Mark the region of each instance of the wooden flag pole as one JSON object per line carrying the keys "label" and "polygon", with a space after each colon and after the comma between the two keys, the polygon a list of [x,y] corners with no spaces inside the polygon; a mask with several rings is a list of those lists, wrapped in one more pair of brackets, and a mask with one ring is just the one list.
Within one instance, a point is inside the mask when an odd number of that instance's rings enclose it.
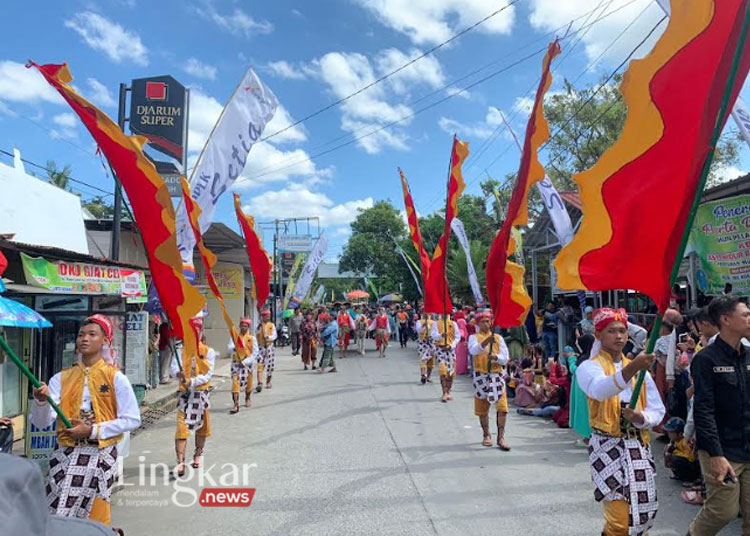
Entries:
{"label": "wooden flag pole", "polygon": [[[676,281],[692,227],[695,219],[702,195],[716,151],[716,146],[728,116],[730,105],[730,100],[737,77],[739,66],[744,50],[750,23],[750,1],[746,1],[742,26],[740,31],[739,42],[735,51],[728,81],[723,94],[719,113],[714,128],[707,156],[704,162],[701,174],[690,209],[687,221],[673,266],[669,282],[669,288],[673,286]],[[662,317],[660,313],[656,319],[647,344],[646,353],[649,354],[653,352],[662,322]],[[639,374],[629,405],[631,409],[635,408],[645,377],[646,371],[642,370]]]}
{"label": "wooden flag pole", "polygon": [[[20,358],[15,354],[6,341],[4,337],[0,334],[0,346],[3,350],[20,370],[28,379],[36,389],[37,388],[41,387],[41,383],[26,366]],[[58,405],[54,402],[50,396],[47,396],[47,401],[60,418],[66,428],[72,428],[72,424],[62,411]]]}

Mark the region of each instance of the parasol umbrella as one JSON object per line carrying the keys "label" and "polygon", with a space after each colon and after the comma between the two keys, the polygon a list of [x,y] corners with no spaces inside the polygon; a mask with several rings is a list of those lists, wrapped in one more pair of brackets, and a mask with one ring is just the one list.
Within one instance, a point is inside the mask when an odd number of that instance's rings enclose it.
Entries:
{"label": "parasol umbrella", "polygon": [[294,315],[294,310],[292,309],[285,309],[282,314],[282,318],[286,319]]}
{"label": "parasol umbrella", "polygon": [[368,299],[370,296],[370,294],[362,290],[353,290],[346,294],[347,299],[352,300],[364,299]]}
{"label": "parasol umbrella", "polygon": [[403,298],[400,294],[396,293],[390,293],[380,298],[379,302],[402,302]]}
{"label": "parasol umbrella", "polygon": [[[0,326],[24,328],[37,328],[39,329],[52,326],[52,324],[38,313],[22,304],[0,296]],[[41,383],[29,370],[23,362],[13,351],[8,344],[4,337],[0,333],[0,347],[8,356],[36,388],[40,387]],[[48,395],[47,399],[49,403],[61,419],[67,428],[71,428],[73,426],[56,403]],[[0,292],[6,289],[0,278]]]}

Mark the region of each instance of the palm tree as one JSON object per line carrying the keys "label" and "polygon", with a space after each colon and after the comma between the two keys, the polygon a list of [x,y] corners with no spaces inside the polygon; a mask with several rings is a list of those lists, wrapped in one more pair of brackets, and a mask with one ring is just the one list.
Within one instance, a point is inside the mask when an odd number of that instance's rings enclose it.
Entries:
{"label": "palm tree", "polygon": [[[466,256],[462,248],[460,247],[451,248],[447,268],[449,281],[451,282],[451,294],[455,301],[465,303],[474,303],[474,297],[470,283],[468,267]],[[489,251],[489,246],[477,240],[473,240],[469,242],[470,254],[482,295],[486,294],[485,285],[485,272],[484,267]]]}
{"label": "palm tree", "polygon": [[65,165],[62,169],[58,169],[56,163],[52,160],[48,160],[47,163],[46,170],[50,183],[66,191],[70,191],[68,184],[70,180],[72,169],[70,165]]}

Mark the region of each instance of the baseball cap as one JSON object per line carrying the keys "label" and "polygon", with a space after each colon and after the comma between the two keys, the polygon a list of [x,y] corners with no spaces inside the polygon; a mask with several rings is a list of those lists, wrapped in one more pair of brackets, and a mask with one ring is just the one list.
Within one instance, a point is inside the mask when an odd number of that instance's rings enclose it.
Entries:
{"label": "baseball cap", "polygon": [[2,533],[17,536],[66,536],[73,534],[80,536],[112,536],[112,529],[96,522],[80,519],[49,515],[42,475],[36,463],[13,455],[0,453],[0,519],[3,519]]}
{"label": "baseball cap", "polygon": [[678,417],[672,417],[664,424],[663,428],[665,431],[670,432],[682,433],[684,430],[685,424],[684,420]]}

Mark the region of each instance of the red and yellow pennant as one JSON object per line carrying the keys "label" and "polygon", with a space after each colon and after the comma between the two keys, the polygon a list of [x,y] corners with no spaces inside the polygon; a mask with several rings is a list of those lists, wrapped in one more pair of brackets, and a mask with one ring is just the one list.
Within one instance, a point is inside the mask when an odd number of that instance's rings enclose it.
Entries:
{"label": "red and yellow pennant", "polygon": [[[184,341],[184,353],[189,357],[198,351],[198,341],[188,321],[205,307],[205,298],[186,281],[182,269],[182,262],[177,246],[175,230],[175,212],[166,185],[155,169],[154,165],[144,154],[142,148],[147,140],[140,136],[128,136],[104,113],[78,94],[69,84],[73,79],[67,65],[41,65],[31,62],[29,66],[35,67],[62,96],[80,118],[111,165],[130,201],[137,226],[146,231],[141,234],[148,258],[150,272],[164,310],[169,318],[173,335]],[[189,375],[189,368],[184,372]]]}
{"label": "red and yellow pennant", "polygon": [[454,137],[451,160],[451,172],[448,187],[444,231],[435,249],[425,281],[424,296],[424,304],[425,312],[443,314],[450,313],[453,309],[448,286],[445,269],[448,242],[450,237],[451,223],[458,211],[458,199],[465,189],[466,185],[462,175],[462,165],[469,154],[469,144]]}
{"label": "red and yellow pennant", "polygon": [[246,249],[251,267],[254,276],[258,311],[262,308],[270,292],[270,281],[273,264],[262,244],[262,241],[255,231],[254,226],[254,217],[245,214],[242,210],[240,196],[234,193],[234,202],[237,218],[246,242]]}
{"label": "red and yellow pennant", "polygon": [[[621,135],[592,168],[575,176],[583,206],[583,222],[571,242],[562,249],[555,262],[560,289],[634,289],[651,297],[662,311],[668,307],[671,292],[669,280],[706,158],[739,37],[747,0],[684,0],[673,3],[669,25],[647,57],[631,62],[620,88],[629,111]],[[750,68],[750,52],[746,48],[741,59],[730,102],[734,102]]]}
{"label": "red and yellow pennant", "polygon": [[402,185],[405,207],[411,240],[420,258],[420,262],[422,281],[424,286],[430,268],[431,260],[424,246],[422,237],[419,225],[417,212],[412,198],[407,180],[402,170],[398,169]]}
{"label": "red and yellow pennant", "polygon": [[193,232],[205,272],[208,285],[218,302],[224,319],[235,347],[237,354],[242,357],[246,356],[243,340],[235,326],[226,308],[223,297],[214,277],[212,271],[217,262],[216,255],[206,247],[200,231],[199,220],[202,211],[192,198],[189,185],[187,181],[184,177],[180,177],[184,202],[190,226]]}
{"label": "red and yellow pennant", "polygon": [[514,227],[528,225],[528,198],[531,187],[536,183],[544,180],[545,172],[538,158],[539,147],[549,138],[549,128],[543,112],[544,97],[552,83],[551,62],[561,51],[557,40],[550,44],[543,61],[542,75],[536,94],[534,103],[527,125],[518,174],[508,207],[506,219],[491,245],[486,266],[486,284],[489,301],[494,314],[494,325],[506,328],[522,325],[525,319],[532,302],[527,292],[524,280],[525,271],[524,267],[508,259],[516,251],[516,244],[512,234]]}

